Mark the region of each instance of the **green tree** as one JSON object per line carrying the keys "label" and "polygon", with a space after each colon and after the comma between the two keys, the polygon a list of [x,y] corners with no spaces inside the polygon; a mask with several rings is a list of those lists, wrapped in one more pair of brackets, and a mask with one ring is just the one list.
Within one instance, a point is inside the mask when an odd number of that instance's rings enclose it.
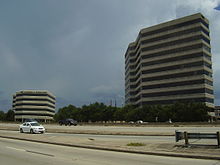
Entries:
{"label": "green tree", "polygon": [[211,111],[204,103],[179,102],[169,105],[145,105],[142,107],[138,108],[131,105],[127,105],[123,107],[117,107],[107,106],[102,103],[97,102],[89,105],[85,105],[80,108],[78,108],[72,105],[67,106],[59,109],[57,113],[55,114],[54,118],[56,121],[67,118],[72,118],[84,122],[93,121],[91,122],[102,121],[134,121],[141,120],[149,122],[153,122],[157,121],[162,122],[168,121],[170,119],[175,122],[181,122],[204,121],[208,121],[208,116],[207,111]]}
{"label": "green tree", "polygon": [[5,113],[2,111],[0,111],[0,121],[4,121],[5,119]]}
{"label": "green tree", "polygon": [[14,121],[14,111],[12,110],[8,110],[8,111],[5,115],[5,120],[8,121]]}
{"label": "green tree", "polygon": [[172,114],[170,106],[166,105],[168,106],[160,106],[156,107],[158,108],[158,121],[161,122],[165,122],[170,120],[168,119],[172,119]]}
{"label": "green tree", "polygon": [[58,121],[64,119],[71,118],[75,119],[75,116],[74,116],[76,112],[74,112],[78,110],[75,106],[71,105],[69,105],[65,107],[59,109],[57,113],[56,113],[54,117],[55,121]]}
{"label": "green tree", "polygon": [[121,108],[119,108],[114,112],[113,116],[113,120],[118,121],[130,121],[131,119],[130,114],[129,116],[129,112],[134,110],[136,108],[132,105],[127,105]]}
{"label": "green tree", "polygon": [[80,115],[82,119],[82,121],[86,121],[86,122],[90,121],[94,122],[99,121],[108,121],[113,119],[113,115],[115,110],[115,107],[107,106],[102,103],[100,103],[96,102],[96,103],[88,105],[86,105],[82,106],[81,110],[80,111]]}
{"label": "green tree", "polygon": [[179,102],[174,104],[171,107],[172,114],[173,118],[173,121],[182,122],[188,122],[203,121],[207,121],[208,119],[208,115],[207,110],[209,109],[205,104],[201,103],[194,103],[192,102],[182,103]]}

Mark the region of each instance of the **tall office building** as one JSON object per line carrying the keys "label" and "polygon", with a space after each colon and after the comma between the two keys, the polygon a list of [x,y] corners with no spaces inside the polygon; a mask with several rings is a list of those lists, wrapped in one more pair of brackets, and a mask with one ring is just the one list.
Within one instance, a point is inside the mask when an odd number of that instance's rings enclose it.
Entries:
{"label": "tall office building", "polygon": [[13,106],[12,104],[13,109],[15,112],[15,121],[22,121],[22,122],[26,119],[35,119],[39,121],[48,121],[53,120],[53,117],[55,113],[55,96],[51,93],[47,91],[39,90],[22,90],[24,91],[19,91],[14,94],[13,97]]}
{"label": "tall office building", "polygon": [[141,30],[135,42],[130,43],[125,54],[125,103],[140,106],[147,104],[151,105],[158,104],[172,104],[176,102],[202,102],[210,107],[214,107],[213,83],[210,39],[209,22],[201,13],[188,16],[160,24],[147,28]]}

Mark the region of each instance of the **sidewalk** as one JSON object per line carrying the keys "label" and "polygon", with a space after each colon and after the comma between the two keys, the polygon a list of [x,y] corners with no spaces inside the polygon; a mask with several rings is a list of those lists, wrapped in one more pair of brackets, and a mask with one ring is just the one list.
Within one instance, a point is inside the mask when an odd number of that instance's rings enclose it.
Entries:
{"label": "sidewalk", "polygon": [[115,140],[113,141],[99,140],[91,138],[85,138],[69,136],[59,136],[40,134],[15,133],[14,131],[9,131],[2,134],[1,132],[0,137],[5,138],[9,138],[13,139],[24,140],[43,143],[59,145],[65,146],[76,147],[87,148],[91,149],[106,150],[121,152],[125,152],[141,154],[145,154],[165,156],[184,157],[188,158],[207,159],[220,160],[220,149],[215,146],[193,145],[189,147],[184,147],[183,142],[179,143],[174,143],[176,142],[170,143],[163,142],[157,143],[145,143],[145,146],[133,147],[135,146],[127,146],[128,143],[131,143],[131,141],[125,141]]}

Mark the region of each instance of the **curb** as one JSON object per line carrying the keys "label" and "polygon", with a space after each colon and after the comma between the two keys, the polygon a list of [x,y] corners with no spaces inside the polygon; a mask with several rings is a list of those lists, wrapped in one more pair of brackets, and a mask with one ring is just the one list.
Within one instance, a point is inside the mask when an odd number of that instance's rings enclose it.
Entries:
{"label": "curb", "polygon": [[88,146],[80,145],[70,144],[62,143],[52,142],[44,141],[29,139],[15,137],[5,136],[0,135],[0,138],[5,138],[19,140],[27,141],[31,142],[35,142],[47,144],[58,145],[62,146],[73,147],[89,149],[102,150],[107,151],[122,152],[126,153],[141,154],[147,155],[162,156],[176,157],[189,158],[199,159],[212,160],[220,160],[220,157],[212,156],[199,155],[181,154],[175,153],[159,152],[155,152],[139,151],[135,151],[123,149],[108,148],[102,147]]}

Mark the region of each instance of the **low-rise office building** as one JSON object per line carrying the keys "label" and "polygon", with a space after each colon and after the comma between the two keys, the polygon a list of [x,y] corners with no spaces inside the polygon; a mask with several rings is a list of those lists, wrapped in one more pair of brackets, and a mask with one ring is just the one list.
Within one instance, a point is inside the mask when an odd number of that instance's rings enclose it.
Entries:
{"label": "low-rise office building", "polygon": [[53,120],[53,116],[55,115],[55,96],[51,93],[47,91],[41,90],[24,90],[16,92],[13,96],[13,104],[12,106],[15,113],[15,121],[22,121],[22,122],[26,119],[35,119],[39,121],[43,121],[45,122]]}

